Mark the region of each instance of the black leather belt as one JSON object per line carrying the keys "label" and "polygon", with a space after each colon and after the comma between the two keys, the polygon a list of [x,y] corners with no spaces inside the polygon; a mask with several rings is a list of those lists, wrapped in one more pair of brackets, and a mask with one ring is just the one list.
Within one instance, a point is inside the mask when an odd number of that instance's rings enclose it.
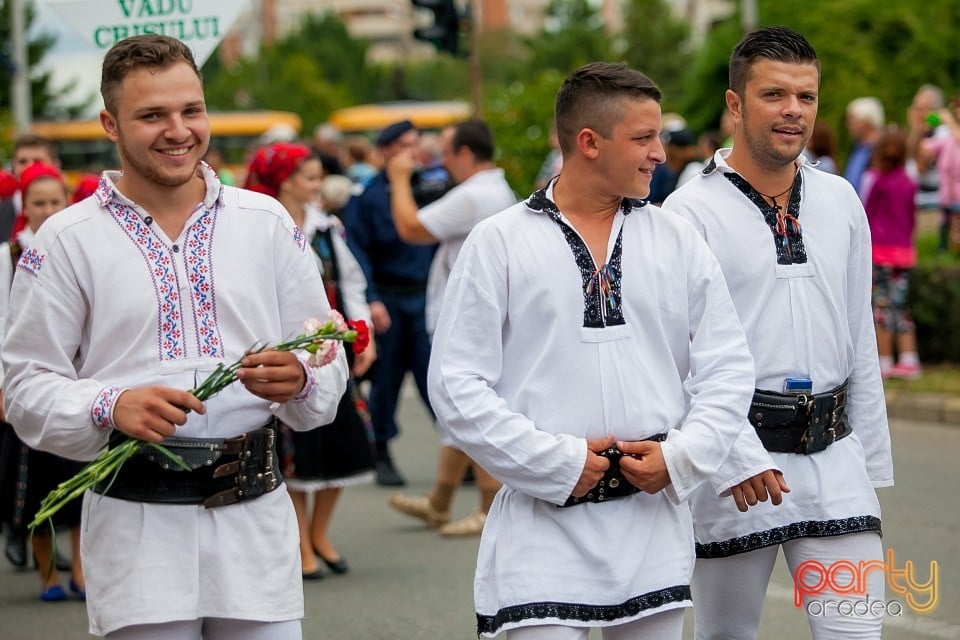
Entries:
{"label": "black leather belt", "polygon": [[769,451],[809,455],[823,450],[852,432],[846,416],[846,403],[848,380],[830,391],[817,394],[785,394],[761,390],[755,390],[748,417],[763,445]]}
{"label": "black leather belt", "polygon": [[180,456],[192,470],[187,471],[153,448],[144,448],[141,453],[127,460],[114,478],[106,478],[93,488],[94,492],[120,499],[153,503],[184,504],[202,504],[207,508],[220,507],[255,498],[275,489],[283,483],[276,447],[277,429],[275,421],[262,428],[227,439],[168,438],[162,443],[169,451]]}
{"label": "black leather belt", "polygon": [[[614,446],[596,454],[609,459],[610,464],[602,479],[583,496],[578,498],[572,496],[562,505],[557,506],[561,508],[590,502],[604,502],[630,496],[641,490],[627,480],[620,468],[620,459],[631,454],[625,454]],[[663,442],[668,436],[664,433],[641,440]]]}

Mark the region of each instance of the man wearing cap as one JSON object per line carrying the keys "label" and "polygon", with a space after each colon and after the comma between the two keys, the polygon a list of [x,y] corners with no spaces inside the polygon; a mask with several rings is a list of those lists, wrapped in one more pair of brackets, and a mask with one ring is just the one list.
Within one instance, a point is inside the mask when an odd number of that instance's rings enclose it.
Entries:
{"label": "man wearing cap", "polygon": [[[432,415],[427,393],[426,379],[430,350],[425,318],[426,282],[437,244],[418,245],[402,242],[394,223],[390,203],[390,184],[386,171],[380,171],[370,182],[364,191],[351,199],[343,213],[348,245],[360,264],[368,281],[367,295],[380,356],[370,375],[371,382],[369,406],[374,433],[377,483],[383,486],[402,486],[406,482],[394,466],[387,445],[399,432],[395,417],[402,382],[407,372],[412,372],[422,400]],[[375,140],[385,166],[398,154],[416,151],[420,135],[411,121],[405,120],[386,126]]]}

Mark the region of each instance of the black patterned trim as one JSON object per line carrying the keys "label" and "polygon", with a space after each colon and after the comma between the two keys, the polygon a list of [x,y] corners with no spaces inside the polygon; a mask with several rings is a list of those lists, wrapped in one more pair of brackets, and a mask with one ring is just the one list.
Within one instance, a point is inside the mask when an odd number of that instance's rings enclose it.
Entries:
{"label": "black patterned trim", "polygon": [[504,608],[492,616],[477,615],[477,624],[478,634],[496,634],[503,625],[528,620],[573,620],[584,623],[603,622],[611,622],[632,617],[642,612],[659,608],[667,604],[692,601],[689,585],[679,585],[634,597],[621,604],[615,605],[593,605],[573,603],[544,602],[519,605]]}
{"label": "black patterned trim", "polygon": [[[559,226],[581,272],[584,307],[583,327],[598,328],[625,324],[622,309],[621,277],[622,273],[622,227],[619,233],[611,256],[602,274],[596,270],[591,254],[576,231],[562,220],[560,212],[555,203],[548,198],[545,188],[533,193],[525,203],[530,210],[546,214]],[[649,203],[645,200],[625,198],[621,200],[621,209],[624,215],[628,215],[634,210],[645,206]]]}
{"label": "black patterned trim", "polygon": [[856,516],[851,518],[822,521],[808,521],[796,523],[723,541],[704,544],[696,543],[696,558],[719,558],[728,557],[764,548],[802,537],[830,537],[854,533],[875,532],[882,535],[880,519],[874,516]]}
{"label": "black patterned trim", "polygon": [[[770,205],[760,193],[741,176],[734,172],[726,172],[722,174],[757,206],[773,236],[778,264],[803,264],[808,261],[803,241],[802,230],[798,221],[794,224],[778,219],[779,207]],[[802,184],[802,173],[797,171],[790,191],[785,218],[799,221]],[[778,225],[783,227],[778,232]]]}

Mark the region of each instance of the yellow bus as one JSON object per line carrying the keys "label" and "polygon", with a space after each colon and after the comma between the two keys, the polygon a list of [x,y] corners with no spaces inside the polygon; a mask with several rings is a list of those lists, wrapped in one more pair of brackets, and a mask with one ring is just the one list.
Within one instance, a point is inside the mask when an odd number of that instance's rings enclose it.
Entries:
{"label": "yellow bus", "polygon": [[453,100],[451,101],[402,101],[359,105],[336,110],[328,117],[328,122],[334,125],[346,134],[361,134],[373,137],[382,129],[392,123],[407,119],[413,122],[418,129],[435,131],[470,118],[473,110],[466,101]]}
{"label": "yellow bus", "polygon": [[[211,112],[209,116],[211,131],[211,148],[219,151],[226,166],[236,175],[242,176],[245,171],[246,154],[263,134],[281,132],[288,136],[297,137],[302,127],[302,120],[296,113],[281,111],[238,111],[234,112]],[[117,168],[119,164],[114,145],[106,138],[99,119],[92,119],[57,122],[33,122],[31,132],[46,137],[55,143],[60,161],[66,177],[71,184],[75,184],[83,173],[96,173],[104,169]]]}

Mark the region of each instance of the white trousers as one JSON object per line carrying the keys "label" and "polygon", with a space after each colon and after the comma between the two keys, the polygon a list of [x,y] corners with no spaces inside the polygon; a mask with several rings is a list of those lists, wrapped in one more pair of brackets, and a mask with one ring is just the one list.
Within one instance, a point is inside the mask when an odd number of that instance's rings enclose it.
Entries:
{"label": "white trousers", "polygon": [[194,620],[128,626],[109,633],[105,636],[107,640],[199,640],[202,636],[203,640],[302,640],[301,620],[270,622],[217,618],[206,618]]}
{"label": "white trousers", "polygon": [[[601,628],[603,640],[681,640],[684,618],[684,607],[672,610],[644,617],[629,623]],[[591,628],[572,627],[557,625],[541,625],[514,629],[506,632],[507,640],[587,640]]]}
{"label": "white trousers", "polygon": [[[882,569],[884,557],[881,539],[877,533],[866,532],[820,538],[800,538],[783,543],[782,548],[792,577],[800,566],[802,581],[809,589],[801,589],[802,605],[814,640],[844,640],[877,639],[881,637],[883,613],[869,612],[865,606],[853,607],[851,603],[869,598],[870,603],[884,601],[886,576]],[[757,640],[765,595],[780,546],[775,546],[725,558],[697,559],[692,584],[696,640]],[[865,592],[855,588],[853,583],[862,573]],[[860,571],[860,562],[869,563],[869,571]],[[857,571],[846,569],[848,561]]]}

